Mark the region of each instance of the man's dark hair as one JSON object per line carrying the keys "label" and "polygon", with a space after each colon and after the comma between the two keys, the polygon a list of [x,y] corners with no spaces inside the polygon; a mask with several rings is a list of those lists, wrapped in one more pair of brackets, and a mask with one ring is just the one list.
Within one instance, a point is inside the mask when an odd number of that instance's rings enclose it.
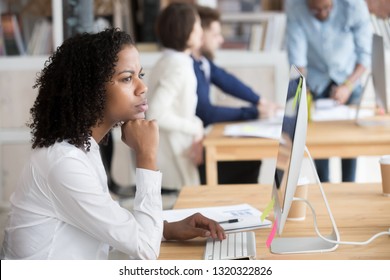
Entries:
{"label": "man's dark hair", "polygon": [[220,20],[220,14],[218,10],[211,8],[206,6],[196,5],[196,8],[200,17],[201,21],[201,25],[203,29],[207,29],[210,27],[211,23],[217,21],[219,22]]}

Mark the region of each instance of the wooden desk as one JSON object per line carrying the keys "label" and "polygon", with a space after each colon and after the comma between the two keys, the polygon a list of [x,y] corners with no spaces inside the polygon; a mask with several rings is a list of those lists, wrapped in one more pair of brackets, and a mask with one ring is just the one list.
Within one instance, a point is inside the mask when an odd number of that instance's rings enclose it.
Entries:
{"label": "wooden desk", "polygon": [[[381,184],[366,184],[344,183],[342,184],[324,184],[324,190],[340,233],[340,241],[365,241],[376,233],[389,230],[390,224],[390,198],[381,195]],[[243,203],[248,203],[262,211],[267,206],[271,196],[271,185],[221,185],[206,187],[186,187],[182,189],[175,205],[174,209],[185,208],[219,206]],[[270,253],[265,244],[270,232],[270,228],[255,230],[257,247],[257,259],[385,259],[390,260],[390,237],[382,236],[367,245],[362,246],[352,245],[340,245],[334,252],[303,254],[279,255]],[[205,247],[205,239],[198,238],[193,240],[182,242],[163,242],[160,253],[160,259],[202,259]],[[309,187],[309,194],[308,198],[317,213],[317,220],[322,234],[329,234],[331,226],[321,194],[318,186],[314,185]],[[312,216],[308,208],[306,220],[302,221],[287,221],[283,234],[290,237],[315,236]],[[273,220],[272,213],[268,219]]]}
{"label": "wooden desk", "polygon": [[[340,157],[375,156],[386,154],[390,154],[390,127],[362,127],[355,124],[354,121],[330,121],[328,122],[312,122],[308,124],[307,138],[306,142],[311,154],[313,158],[327,158],[335,156]],[[215,124],[210,132],[205,138],[204,143],[206,154],[206,177],[207,185],[217,185],[218,181],[217,166],[217,161],[257,160],[267,158],[275,158],[277,154],[278,144],[277,140],[261,138],[239,137],[225,137],[223,134],[224,128],[227,123]]]}

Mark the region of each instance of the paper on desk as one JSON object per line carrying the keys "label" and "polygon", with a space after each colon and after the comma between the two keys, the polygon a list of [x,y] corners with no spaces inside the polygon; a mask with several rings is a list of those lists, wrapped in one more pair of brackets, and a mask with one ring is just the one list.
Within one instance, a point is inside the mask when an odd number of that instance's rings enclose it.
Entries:
{"label": "paper on desk", "polygon": [[[343,120],[351,120],[355,119],[356,115],[356,108],[352,108],[348,106],[344,105],[339,105],[337,106],[336,106],[325,108],[320,107],[316,108],[312,114],[312,120],[315,121],[322,121]],[[371,109],[360,109],[359,114],[359,118],[369,117],[374,115],[374,111]]]}
{"label": "paper on desk", "polygon": [[239,222],[233,223],[226,223],[221,225],[225,230],[230,232],[242,230],[247,230],[259,228],[270,227],[272,223],[268,220],[264,219],[262,223],[261,218],[262,212],[248,204],[239,204],[237,205],[223,206],[217,207],[195,208],[191,208],[168,210],[163,210],[163,218],[169,222],[177,221],[185,218],[193,214],[198,212],[207,217],[216,221],[225,221],[231,219],[239,219]]}
{"label": "paper on desk", "polygon": [[243,122],[232,124],[226,125],[224,129],[224,136],[241,137],[258,137],[275,139],[279,139],[280,137],[282,126],[281,122],[277,122],[265,120],[258,120],[254,121]]}

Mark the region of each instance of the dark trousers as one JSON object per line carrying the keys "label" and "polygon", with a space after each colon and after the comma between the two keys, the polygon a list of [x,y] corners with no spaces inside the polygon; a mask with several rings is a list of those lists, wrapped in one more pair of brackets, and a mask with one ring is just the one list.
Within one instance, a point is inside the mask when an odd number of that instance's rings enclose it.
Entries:
{"label": "dark trousers", "polygon": [[[357,161],[356,159],[343,159],[341,160],[342,166],[342,182],[354,182],[355,180],[356,169]],[[329,160],[327,159],[323,159],[319,160],[315,160],[315,164],[319,178],[321,182],[329,182]]]}
{"label": "dark trousers", "polygon": [[[229,161],[225,162],[218,162],[218,184],[254,184],[258,183],[258,179],[261,165],[261,161]],[[205,164],[198,166],[200,176],[201,184],[206,184]]]}
{"label": "dark trousers", "polygon": [[[356,168],[357,164],[357,160],[353,158],[349,159],[342,159],[342,182],[354,182],[355,180]],[[319,178],[321,182],[329,182],[329,159],[321,159],[319,160],[315,160],[315,164]],[[336,83],[332,81],[323,92],[322,94],[317,94],[313,93],[313,97],[315,100],[323,98],[329,98],[331,93],[332,87],[336,85]],[[362,92],[362,87],[358,86],[352,93],[350,98],[346,104],[354,104],[358,101],[360,96]]]}

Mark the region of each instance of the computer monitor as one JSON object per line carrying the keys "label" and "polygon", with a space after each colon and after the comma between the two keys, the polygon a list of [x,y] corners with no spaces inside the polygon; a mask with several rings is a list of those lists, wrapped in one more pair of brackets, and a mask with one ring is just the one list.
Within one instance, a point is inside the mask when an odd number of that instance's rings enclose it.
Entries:
{"label": "computer monitor", "polygon": [[[390,92],[387,88],[386,75],[386,59],[383,40],[383,37],[377,34],[373,34],[372,46],[371,65],[371,74],[373,85],[375,97],[375,103],[378,107],[382,108],[385,114],[390,114]],[[362,95],[360,98],[356,112],[355,121],[357,125],[364,126],[390,126],[390,121],[387,119],[371,119],[373,118],[363,119],[359,118],[359,115],[362,104],[363,96],[366,91],[366,88],[370,77],[368,77],[364,86]]]}
{"label": "computer monitor", "polygon": [[[274,201],[274,223],[278,235],[282,234],[294,196],[300,173],[305,150],[308,117],[306,93],[306,83],[304,77],[295,66],[291,66],[290,75],[286,99],[285,110],[282,126],[282,132],[279,141],[279,146],[275,170],[272,198]],[[334,250],[338,245],[329,242],[317,236],[315,237],[278,238],[274,238],[271,244],[271,252],[283,254],[294,253],[298,253],[321,252]],[[335,241],[339,240],[338,231],[317,174],[315,172],[333,227],[333,232],[328,238]],[[311,159],[312,168],[316,172],[314,165]]]}
{"label": "computer monitor", "polygon": [[385,55],[383,40],[382,36],[377,34],[373,34],[372,51],[372,78],[374,90],[375,94],[376,104],[382,108],[383,108],[385,113],[388,114],[390,113],[390,99],[389,92],[387,89],[386,78]]}
{"label": "computer monitor", "polygon": [[275,171],[274,178],[273,192],[274,204],[274,217],[277,222],[277,231],[280,235],[283,230],[292,202],[299,176],[305,148],[308,113],[307,112],[306,89],[304,76],[299,72],[295,66],[291,66],[290,75],[286,99],[284,116],[282,126],[282,131],[280,139]]}

